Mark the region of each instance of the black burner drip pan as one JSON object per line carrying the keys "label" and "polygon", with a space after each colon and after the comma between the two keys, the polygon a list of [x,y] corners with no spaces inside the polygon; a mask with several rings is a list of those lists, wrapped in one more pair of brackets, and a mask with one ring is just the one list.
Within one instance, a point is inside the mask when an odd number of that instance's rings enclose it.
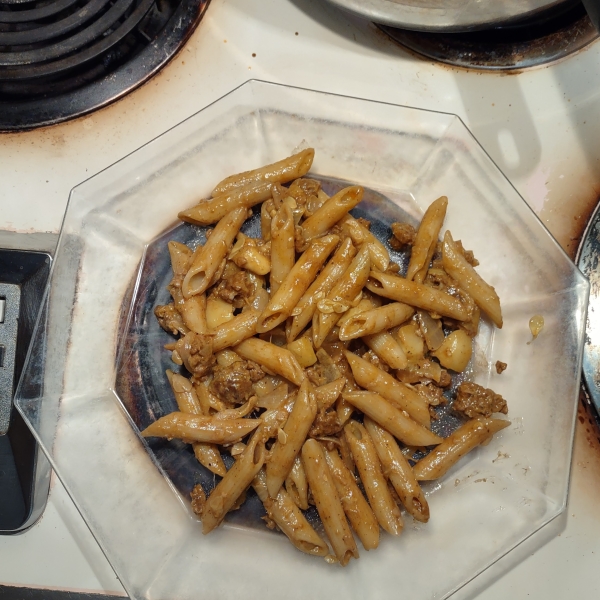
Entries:
{"label": "black burner drip pan", "polygon": [[186,42],[202,18],[210,0],[0,0],[0,131],[15,131],[53,124],[88,113],[118,99],[146,81],[162,68]]}

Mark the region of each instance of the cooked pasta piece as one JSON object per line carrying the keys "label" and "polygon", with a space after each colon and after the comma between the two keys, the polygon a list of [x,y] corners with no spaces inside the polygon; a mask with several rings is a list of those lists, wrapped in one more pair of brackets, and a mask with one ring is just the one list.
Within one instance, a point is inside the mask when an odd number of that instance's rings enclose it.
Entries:
{"label": "cooked pasta piece", "polygon": [[317,509],[327,535],[334,551],[335,555],[341,566],[346,566],[351,558],[359,558],[358,549],[349,526],[331,474],[328,467],[324,451],[319,442],[313,439],[308,439],[302,447],[302,461]]}
{"label": "cooked pasta piece", "polygon": [[212,196],[216,197],[242,187],[268,182],[273,183],[287,183],[303,176],[310,170],[314,157],[314,149],[308,148],[290,156],[271,164],[255,169],[230,176],[221,181],[213,190]]}
{"label": "cooked pasta piece", "polygon": [[403,529],[403,521],[400,509],[391,496],[373,443],[365,427],[356,421],[352,420],[344,427],[344,433],[365,489],[371,507],[380,525],[392,535],[400,535]]}
{"label": "cooked pasta piece", "polygon": [[372,440],[381,463],[384,475],[391,483],[408,513],[421,522],[428,522],[430,515],[428,503],[410,465],[397,444],[393,436],[369,417],[365,417],[364,424]]}
{"label": "cooked pasta piece", "polygon": [[229,251],[234,239],[247,216],[247,208],[239,207],[220,220],[204,245],[197,248],[191,260],[191,265],[184,279],[182,286],[183,295],[186,299],[194,295],[203,293],[209,286],[221,263]]}
{"label": "cooked pasta piece", "polygon": [[367,346],[382,360],[386,363],[393,369],[405,369],[408,365],[408,359],[401,346],[390,333],[384,332],[380,332],[374,334],[363,336],[362,339]]}
{"label": "cooked pasta piece", "polygon": [[399,302],[395,302],[368,310],[357,313],[340,325],[339,337],[341,341],[346,341],[388,330],[401,324],[408,320],[415,312],[414,308],[406,304]]}
{"label": "cooked pasta piece", "polygon": [[299,387],[306,378],[302,368],[295,357],[289,350],[279,347],[274,344],[255,338],[250,338],[235,346],[234,350],[242,357],[255,362],[276,374],[281,375]]}
{"label": "cooked pasta piece", "polygon": [[207,303],[205,294],[199,294],[185,300],[179,307],[182,318],[186,326],[192,331],[199,334],[204,334],[208,333],[208,326],[206,312],[206,307]]}
{"label": "cooked pasta piece", "polygon": [[155,437],[176,438],[191,442],[195,441],[222,444],[235,443],[258,427],[261,423],[261,419],[242,419],[218,420],[213,417],[198,415],[192,415],[179,412],[173,412],[159,419],[141,432],[142,437]]}
{"label": "cooked pasta piece", "polygon": [[297,549],[309,555],[324,557],[330,553],[327,545],[309,523],[304,515],[284,488],[279,489],[276,499],[272,499],[268,494],[264,469],[262,469],[255,478],[252,484],[255,491],[264,505],[267,515],[288,538]]}
{"label": "cooked pasta piece", "polygon": [[339,397],[347,382],[344,376],[315,388],[315,394],[318,410],[326,410],[332,406]]}
{"label": "cooked pasta piece", "polygon": [[183,221],[198,225],[208,225],[216,223],[227,215],[241,207],[248,209],[271,197],[273,184],[269,182],[235,189],[222,195],[207,200],[203,200],[195,206],[180,212],[177,217]]}
{"label": "cooked pasta piece", "polygon": [[253,436],[243,452],[209,496],[204,507],[202,514],[203,534],[207,534],[219,525],[227,513],[235,504],[238,499],[250,485],[264,464],[266,453],[263,436],[258,430]]}
{"label": "cooked pasta piece", "polygon": [[285,486],[286,490],[294,502],[300,509],[305,510],[309,509],[308,498],[308,484],[302,463],[299,455],[297,455],[292,468],[285,481]]}
{"label": "cooked pasta piece", "polygon": [[355,246],[359,247],[365,242],[368,246],[372,265],[377,269],[383,272],[388,269],[390,261],[389,253],[384,245],[365,227],[357,220],[349,214],[340,219],[341,228],[350,236]]}
{"label": "cooked pasta piece", "polygon": [[263,250],[257,244],[257,240],[248,237],[240,232],[237,237],[237,240],[230,253],[228,258],[231,260],[239,267],[247,270],[258,275],[265,275],[269,273],[271,269],[270,257],[267,254],[266,250],[270,250],[268,243]]}
{"label": "cooked pasta piece", "polygon": [[439,236],[440,231],[445,217],[448,201],[447,197],[443,196],[435,201],[429,206],[424,215],[416,235],[416,239],[412,247],[411,258],[407,269],[406,280],[413,280],[417,283],[422,283],[424,279],[432,259]]}
{"label": "cooked pasta piece", "polygon": [[364,547],[367,551],[379,547],[379,523],[373,511],[359,489],[354,476],[348,469],[336,450],[325,452],[327,463],[335,486],[341,501],[345,514]]}
{"label": "cooked pasta piece", "polygon": [[174,276],[185,276],[188,269],[190,259],[193,253],[189,247],[179,242],[173,241],[168,242],[168,248],[170,255],[171,263]]}
{"label": "cooked pasta piece", "polygon": [[302,235],[305,240],[309,240],[326,232],[362,200],[364,189],[360,186],[351,186],[341,190],[325,202],[314,214],[304,221],[302,225]]}
{"label": "cooked pasta piece", "polygon": [[289,273],[294,265],[295,261],[295,227],[292,209],[289,203],[284,202],[279,209],[271,222],[271,261],[270,284],[270,294],[272,298],[277,291],[281,283]]}
{"label": "cooked pasta piece", "polygon": [[379,272],[371,271],[366,286],[370,291],[381,296],[427,310],[461,321],[467,321],[470,316],[466,307],[454,297],[446,293],[425,285],[413,282],[397,276]]}
{"label": "cooked pasta piece", "polygon": [[476,418],[466,422],[453,433],[442,441],[437,447],[415,465],[414,472],[417,480],[428,480],[437,479],[446,474],[449,469],[471,450],[491,438],[494,434],[510,425],[510,421],[491,418]]}
{"label": "cooked pasta piece", "polygon": [[344,399],[365,414],[369,416],[405,444],[411,446],[429,446],[439,444],[443,439],[411,419],[408,413],[399,410],[378,394],[373,392],[352,392],[341,395]]}
{"label": "cooked pasta piece", "polygon": [[483,312],[489,316],[498,328],[502,328],[503,322],[499,298],[494,288],[486,282],[469,263],[458,249],[449,231],[446,231],[442,247],[442,256],[444,269],[458,284],[462,289],[468,293]]}

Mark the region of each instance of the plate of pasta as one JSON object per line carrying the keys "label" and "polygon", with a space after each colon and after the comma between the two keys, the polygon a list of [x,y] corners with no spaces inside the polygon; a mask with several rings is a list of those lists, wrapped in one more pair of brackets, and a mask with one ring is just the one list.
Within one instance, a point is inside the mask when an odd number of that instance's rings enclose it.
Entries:
{"label": "plate of pasta", "polygon": [[[446,597],[565,510],[588,284],[463,125],[453,116],[251,81],[72,192],[44,310],[17,402],[132,598],[196,598],[199,592],[227,598],[264,593],[278,598],[387,596],[401,584],[410,598]],[[289,586],[300,574],[302,586]]]}

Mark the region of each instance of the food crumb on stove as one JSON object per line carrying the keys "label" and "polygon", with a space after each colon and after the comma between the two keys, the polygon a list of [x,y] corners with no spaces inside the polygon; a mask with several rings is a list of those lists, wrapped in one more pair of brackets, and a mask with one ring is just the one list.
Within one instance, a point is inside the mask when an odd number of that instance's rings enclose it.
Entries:
{"label": "food crumb on stove", "polygon": [[501,362],[503,361],[498,360],[497,362],[496,360],[495,366],[497,374],[502,374],[507,368],[507,363]]}
{"label": "food crumb on stove", "polygon": [[256,57],[256,53],[252,53],[252,57]]}
{"label": "food crumb on stove", "polygon": [[298,36],[299,34],[299,32],[295,32],[295,35]]}

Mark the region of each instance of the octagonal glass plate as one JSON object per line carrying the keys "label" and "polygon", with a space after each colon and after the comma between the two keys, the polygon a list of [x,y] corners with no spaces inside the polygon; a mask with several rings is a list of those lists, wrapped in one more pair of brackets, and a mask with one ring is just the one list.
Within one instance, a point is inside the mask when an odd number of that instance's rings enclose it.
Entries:
{"label": "octagonal glass plate", "polygon": [[[399,589],[411,600],[446,597],[563,511],[566,501],[588,290],[585,279],[456,116],[259,82],[250,81],[72,191],[45,301],[16,402],[131,597],[151,599],[242,598],[387,598]],[[431,201],[443,193],[451,199],[445,225],[474,252],[482,265],[477,269],[496,288],[502,300],[505,323],[501,331],[483,327],[472,363],[472,379],[501,393],[508,400],[512,425],[485,447],[476,450],[428,490],[432,518],[426,526],[408,521],[400,539],[383,534],[380,546],[343,569],[297,552],[284,537],[257,526],[258,511],[249,510],[206,537],[189,509],[181,460],[190,451],[181,444],[166,462],[138,436],[150,409],[167,412],[173,401],[166,388],[144,396],[153,374],[129,368],[146,347],[160,355],[163,335],[151,321],[151,311],[138,310],[141,297],[155,303],[162,292],[162,275],[148,276],[161,247],[152,241],[185,234],[185,226],[177,227],[176,214],[208,194],[216,182],[231,173],[271,162],[307,145],[317,149],[312,175],[355,182],[368,188],[371,200],[363,209],[387,237],[389,223],[400,214],[417,221]],[[527,322],[535,313],[545,316],[545,329],[532,344]],[[507,371],[498,377],[493,366],[498,359],[508,363]]]}

